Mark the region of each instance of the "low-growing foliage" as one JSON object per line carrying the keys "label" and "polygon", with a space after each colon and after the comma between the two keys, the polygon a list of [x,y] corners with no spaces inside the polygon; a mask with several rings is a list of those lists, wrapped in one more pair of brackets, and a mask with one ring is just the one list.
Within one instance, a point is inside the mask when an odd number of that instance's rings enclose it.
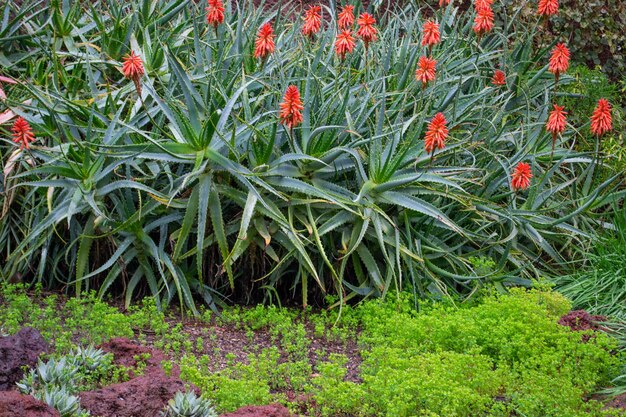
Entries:
{"label": "low-growing foliage", "polygon": [[134,328],[139,332],[148,328],[160,335],[170,334],[162,313],[157,310],[154,301],[146,299],[143,303],[131,309],[131,314],[126,314],[100,300],[95,293],[84,294],[81,298],[70,298],[64,301],[56,294],[43,294],[40,288],[28,294],[24,285],[8,284],[0,283],[0,303],[3,307],[0,311],[0,329],[9,334],[17,332],[21,327],[28,326],[38,329],[47,341],[52,344],[58,354],[67,354],[83,345],[103,343],[114,337],[135,337]]}
{"label": "low-growing foliage", "polygon": [[194,392],[189,392],[183,393],[179,392],[175,396],[169,403],[163,414],[163,417],[218,417],[210,402],[204,399],[197,397]]}
{"label": "low-growing foliage", "polygon": [[[230,411],[245,403],[260,404],[285,399],[274,392],[301,390],[312,396],[313,414],[324,416],[348,415],[361,416],[477,416],[510,417],[520,415],[531,417],[558,416],[594,416],[613,415],[617,411],[603,410],[603,403],[587,399],[590,394],[609,384],[619,371],[621,357],[615,354],[616,341],[605,334],[596,333],[584,344],[582,334],[557,324],[559,317],[569,311],[571,304],[563,296],[546,290],[516,291],[509,295],[485,294],[468,305],[455,306],[450,303],[428,303],[415,310],[413,296],[404,293],[399,300],[370,301],[355,309],[348,309],[347,316],[357,318],[362,331],[359,341],[363,360],[359,382],[346,380],[348,357],[334,353],[313,369],[297,370],[308,378],[302,387],[289,384],[289,377],[298,362],[278,362],[278,353],[274,348],[249,356],[247,363],[235,363],[216,373],[207,373],[211,359],[187,357],[181,362],[182,377],[200,387],[217,404],[219,411]],[[277,312],[257,307],[251,315],[260,321],[267,312],[266,324],[270,322]]]}
{"label": "low-growing foliage", "polygon": [[106,354],[101,350],[90,347],[84,349],[80,348],[68,355],[63,356],[56,360],[52,358],[46,362],[39,360],[37,366],[28,373],[17,385],[22,392],[33,396],[57,410],[62,417],[86,417],[90,415],[87,411],[80,409],[80,399],[75,395],[84,388],[87,381],[94,381],[101,380],[103,376],[108,374],[112,367],[112,358],[110,354]]}
{"label": "low-growing foliage", "polygon": [[[200,388],[203,399],[211,401],[217,412],[228,412],[245,405],[283,402],[295,412],[318,416],[430,416],[540,417],[551,416],[593,417],[620,415],[614,410],[604,410],[601,402],[589,399],[598,389],[608,393],[620,393],[623,386],[623,327],[611,327],[616,338],[601,332],[574,332],[556,322],[572,307],[567,298],[542,286],[532,290],[516,289],[501,295],[497,289],[484,290],[468,301],[416,302],[413,294],[404,291],[396,297],[367,301],[356,307],[345,307],[339,318],[339,310],[317,312],[280,309],[275,307],[235,308],[210,318],[214,325],[228,327],[243,334],[261,332],[269,336],[271,346],[249,352],[245,358],[229,352],[224,363],[216,363],[226,352],[213,352],[190,337],[184,326],[169,324],[152,299],[124,316],[93,296],[85,297],[80,304],[65,302],[57,298],[45,306],[61,317],[72,316],[67,306],[82,306],[78,311],[88,316],[92,310],[101,312],[104,322],[127,326],[143,331],[152,330],[152,344],[166,350],[171,357],[161,365],[168,373],[178,364],[184,381]],[[51,324],[41,318],[42,308],[24,294],[22,286],[3,285],[1,290],[0,328],[11,334],[20,324],[55,330],[55,350],[48,361],[27,375],[22,383],[23,387],[40,387],[44,379],[34,375],[46,374],[47,385],[59,387],[70,396],[80,390],[92,389],[127,378],[130,371],[136,375],[142,368],[128,370],[110,365],[110,358],[91,348],[79,350],[68,342],[78,335],[87,336],[100,329],[84,321],[58,320]],[[311,361],[312,337],[317,334],[330,336],[327,340],[357,341],[361,364],[356,375],[348,375],[349,361],[356,360],[355,351],[351,355],[316,351],[317,361]],[[210,327],[201,340],[208,343],[220,342]],[[66,395],[64,404],[70,406],[73,400]],[[475,260],[476,264],[488,268],[490,264]],[[22,308],[18,321],[16,312]]]}

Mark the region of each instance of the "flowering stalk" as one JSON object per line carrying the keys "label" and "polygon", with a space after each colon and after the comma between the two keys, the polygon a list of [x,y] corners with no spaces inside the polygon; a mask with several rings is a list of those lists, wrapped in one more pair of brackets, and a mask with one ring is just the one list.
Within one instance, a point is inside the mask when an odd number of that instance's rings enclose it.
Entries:
{"label": "flowering stalk", "polygon": [[417,80],[422,82],[422,89],[425,89],[428,83],[429,82],[435,80],[436,72],[436,60],[429,58],[425,56],[421,56],[418,63],[418,67],[415,73],[415,76]]}
{"label": "flowering stalk", "polygon": [[431,163],[433,162],[434,158],[435,149],[445,149],[445,142],[448,136],[447,122],[443,113],[438,112],[429,123],[424,142],[425,151],[431,155]]}
{"label": "flowering stalk", "polygon": [[304,24],[302,28],[302,34],[306,36],[312,41],[315,35],[315,34],[319,32],[321,28],[321,6],[311,6],[305,13],[304,20]]}
{"label": "flowering stalk", "polygon": [[567,112],[564,111],[564,106],[560,106],[554,103],[554,107],[549,116],[546,126],[546,130],[552,134],[552,147],[551,158],[553,155],[557,136],[565,131],[566,123],[566,116]]}
{"label": "flowering stalk", "polygon": [[511,185],[514,191],[516,192],[530,188],[530,181],[533,176],[531,168],[529,164],[524,162],[520,162],[515,168],[511,176]]}
{"label": "flowering stalk", "polygon": [[363,40],[365,46],[366,52],[368,49],[369,43],[376,41],[378,32],[375,26],[376,21],[374,17],[368,13],[362,13],[357,21],[359,28],[357,32],[357,36]]}
{"label": "flowering stalk", "polygon": [[293,128],[300,124],[303,120],[302,111],[304,109],[298,88],[294,85],[290,85],[287,89],[283,97],[283,100],[280,104],[280,123],[288,127],[290,134],[292,134]]}
{"label": "flowering stalk", "polygon": [[431,56],[432,47],[440,42],[440,37],[439,24],[432,20],[428,20],[423,27],[423,33],[421,45],[428,47],[428,55]]}
{"label": "flowering stalk", "polygon": [[338,19],[337,23],[338,25],[338,29],[342,31],[351,29],[354,24],[355,19],[354,12],[354,5],[347,5],[342,8],[342,11],[338,15]]}
{"label": "flowering stalk", "polygon": [[335,43],[335,50],[341,61],[345,60],[346,55],[354,50],[356,44],[354,39],[350,30],[345,30],[338,34]]}
{"label": "flowering stalk", "polygon": [[20,145],[20,149],[23,150],[25,149],[30,150],[30,143],[34,142],[36,138],[29,123],[22,117],[18,117],[15,121],[11,129],[13,133],[12,138],[15,143]]}
{"label": "flowering stalk", "polygon": [[141,99],[141,78],[145,72],[141,58],[132,51],[124,59],[122,70],[125,78],[132,80],[135,86],[138,95]]}
{"label": "flowering stalk", "polygon": [[218,31],[218,26],[224,22],[224,6],[222,0],[208,0],[208,5],[206,8],[206,19],[208,24],[213,26],[217,37]]}
{"label": "flowering stalk", "polygon": [[554,74],[555,78],[555,88],[559,80],[560,74],[565,73],[569,66],[570,55],[570,51],[564,43],[558,43],[551,52],[551,56],[549,60],[549,66],[548,70]]}
{"label": "flowering stalk", "polygon": [[255,41],[255,50],[254,55],[256,59],[261,59],[263,64],[268,56],[274,52],[275,48],[274,38],[274,34],[273,29],[269,22],[261,26],[258,32],[257,37]]}
{"label": "flowering stalk", "polygon": [[591,132],[599,139],[606,133],[612,130],[612,123],[611,106],[607,99],[603,98],[599,100],[597,105],[591,117]]}

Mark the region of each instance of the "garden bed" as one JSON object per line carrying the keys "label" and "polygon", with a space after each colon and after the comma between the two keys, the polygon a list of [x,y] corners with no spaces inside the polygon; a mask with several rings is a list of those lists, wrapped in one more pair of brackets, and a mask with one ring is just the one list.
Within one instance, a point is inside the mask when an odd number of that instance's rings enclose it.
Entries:
{"label": "garden bed", "polygon": [[[176,392],[190,390],[210,400],[219,412],[231,412],[245,406],[281,403],[294,413],[311,416],[357,415],[410,415],[415,411],[471,416],[479,412],[489,416],[512,416],[519,411],[533,417],[544,417],[539,410],[557,410],[561,415],[600,416],[604,407],[621,406],[621,397],[610,398],[594,395],[595,391],[607,387],[619,366],[616,342],[604,333],[592,317],[581,311],[567,313],[570,304],[558,294],[534,290],[502,296],[485,295],[482,301],[466,306],[424,305],[422,314],[414,311],[409,297],[401,302],[369,302],[357,308],[345,307],[340,318],[335,311],[308,312],[265,307],[224,309],[219,315],[206,310],[198,319],[158,312],[151,301],[124,314],[88,296],[80,301],[50,295],[30,297],[14,287],[5,287],[1,303],[0,329],[11,334],[26,324],[41,329],[53,349],[42,358],[57,358],[90,341],[113,356],[105,373],[89,381],[88,389],[77,393],[83,408],[101,416],[147,416],[163,408]],[[553,360],[561,360],[560,373],[555,374]],[[51,308],[62,314],[47,316]]]}

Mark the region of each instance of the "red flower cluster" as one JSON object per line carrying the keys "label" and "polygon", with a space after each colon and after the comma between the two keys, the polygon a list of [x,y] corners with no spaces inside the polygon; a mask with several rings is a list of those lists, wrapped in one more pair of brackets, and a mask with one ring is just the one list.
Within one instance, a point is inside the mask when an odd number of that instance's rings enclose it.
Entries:
{"label": "red flower cluster", "polygon": [[367,50],[369,43],[377,40],[377,30],[374,25],[375,25],[376,21],[374,17],[368,13],[362,13],[359,17],[357,21],[359,28],[357,32],[357,36],[363,40],[363,41]]}
{"label": "red flower cluster", "polygon": [[290,85],[287,89],[284,95],[283,100],[280,104],[280,123],[284,124],[290,129],[298,125],[302,122],[303,118],[301,111],[304,109],[298,88],[294,85]]}
{"label": "red flower cluster", "polygon": [[440,42],[440,37],[439,24],[433,20],[429,20],[424,23],[423,30],[423,35],[421,45],[423,46],[427,46],[430,48]]}
{"label": "red flower cluster", "polygon": [[484,7],[476,8],[476,16],[474,20],[473,30],[476,34],[480,36],[491,31],[494,26],[494,14],[492,9],[490,5]]}
{"label": "red flower cluster", "polygon": [[537,14],[546,17],[546,18],[552,15],[556,15],[558,12],[559,4],[558,0],[539,0],[538,9]]}
{"label": "red flower cluster", "polygon": [[474,0],[474,6],[476,10],[478,10],[484,8],[491,8],[493,1],[494,0]]}
{"label": "red flower cluster", "polygon": [[529,188],[531,178],[533,177],[531,168],[528,163],[520,162],[515,168],[511,176],[512,177],[511,184],[514,191],[523,190]]}
{"label": "red flower cluster", "polygon": [[425,88],[428,83],[429,82],[434,80],[436,75],[436,60],[429,58],[425,56],[421,56],[418,63],[418,67],[415,73],[415,76],[417,80],[422,82],[422,88]]}
{"label": "red flower cluster", "polygon": [[347,53],[351,53],[355,47],[356,43],[354,39],[350,30],[345,30],[340,33],[337,36],[335,44],[335,49],[341,60],[344,60]]}
{"label": "red flower cluster", "polygon": [[533,176],[532,170],[531,170],[529,165],[525,162],[520,162],[515,168],[511,176],[511,186],[515,191],[524,190],[530,187],[530,180]]}
{"label": "red flower cluster", "polygon": [[447,121],[443,113],[440,112],[436,114],[428,125],[428,129],[426,133],[424,143],[426,153],[433,153],[435,149],[445,149],[445,140],[447,139],[448,135]]}
{"label": "red flower cluster", "polygon": [[206,17],[208,25],[213,25],[216,30],[218,25],[222,24],[224,20],[224,6],[222,0],[208,0],[208,7],[206,7]]}
{"label": "red flower cluster", "polygon": [[141,76],[145,73],[143,65],[141,58],[132,51],[131,51],[129,55],[125,56],[122,69],[124,76],[128,79],[132,80],[135,85],[136,90],[139,96],[141,93]]}
{"label": "red flower cluster", "polygon": [[28,122],[22,117],[18,117],[14,123],[12,127],[13,137],[13,141],[18,144],[20,144],[20,149],[30,149],[28,145],[36,140],[35,136],[32,131],[32,129]]}
{"label": "red flower cluster", "polygon": [[549,60],[549,71],[553,73],[557,82],[559,78],[559,75],[566,72],[569,66],[570,54],[569,50],[564,43],[558,43],[552,51],[551,56]]}
{"label": "red flower cluster", "polygon": [[125,56],[122,69],[125,77],[132,80],[139,79],[145,73],[142,61],[140,57],[136,55],[134,51],[131,51],[129,55]]}
{"label": "red flower cluster", "polygon": [[270,54],[274,52],[275,48],[274,37],[274,32],[272,27],[269,22],[261,26],[258,32],[257,37],[255,41],[255,58],[259,58],[263,59]]}
{"label": "red flower cluster", "polygon": [[564,110],[564,106],[560,106],[554,103],[554,107],[550,114],[546,126],[546,130],[552,134],[552,151],[554,151],[557,135],[565,131],[566,123],[566,114],[567,114]]}
{"label": "red flower cluster", "polygon": [[491,82],[494,86],[501,86],[506,85],[506,77],[505,73],[501,70],[495,70],[492,77]]}
{"label": "red flower cluster", "polygon": [[320,31],[321,27],[321,6],[311,6],[305,13],[304,20],[304,24],[302,28],[302,34],[311,38]]}
{"label": "red flower cluster", "polygon": [[346,30],[351,29],[354,24],[355,19],[354,12],[354,5],[347,5],[342,8],[342,11],[338,15],[338,28],[341,30]]}
{"label": "red flower cluster", "polygon": [[600,99],[591,117],[591,132],[595,135],[599,137],[613,129],[612,128],[612,123],[611,106],[609,102],[605,99]]}

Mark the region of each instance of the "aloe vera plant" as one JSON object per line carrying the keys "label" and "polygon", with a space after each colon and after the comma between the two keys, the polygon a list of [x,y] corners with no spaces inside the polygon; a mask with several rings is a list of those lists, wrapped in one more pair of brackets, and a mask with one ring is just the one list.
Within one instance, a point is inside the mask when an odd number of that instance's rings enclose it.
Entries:
{"label": "aloe vera plant", "polygon": [[[20,15],[7,5],[0,46],[7,73],[21,83],[11,87],[4,105],[33,124],[38,140],[29,151],[5,158],[5,208],[0,226],[3,275],[68,285],[75,290],[123,291],[127,305],[141,288],[151,292],[164,307],[175,298],[195,312],[195,295],[211,305],[232,295],[243,301],[255,291],[300,293],[305,306],[309,293],[336,293],[342,303],[353,296],[380,296],[409,287],[416,295],[469,294],[485,282],[524,284],[537,277],[566,270],[579,243],[591,240],[601,225],[601,212],[624,196],[616,191],[616,177],[597,182],[598,156],[575,151],[570,144],[575,132],[570,128],[559,137],[552,155],[552,137],[543,129],[555,94],[553,76],[547,72],[547,50],[533,50],[532,31],[519,32],[508,22],[483,37],[474,36],[471,17],[451,6],[435,12],[443,40],[431,50],[438,67],[435,81],[423,87],[413,74],[424,49],[419,47],[424,14],[414,4],[388,13],[377,22],[378,38],[365,49],[362,42],[341,61],[332,48],[336,32],[332,7],[323,7],[324,29],[312,39],[301,35],[301,22],[280,11],[266,12],[244,2],[226,6],[226,21],[215,28],[206,24],[203,7],[176,0],[121,2],[104,0],[88,5],[60,1],[46,12],[27,1]],[[277,108],[288,85],[295,85],[303,95],[302,124],[290,129],[279,123]],[[423,149],[427,124],[438,111],[445,115],[450,133],[445,147],[432,155]],[[267,59],[254,59],[254,42],[257,29],[270,20],[274,28],[276,49]],[[131,51],[140,56],[145,70],[139,89],[121,73],[122,61]],[[516,192],[510,185],[510,174],[519,161],[530,164],[533,177],[529,191]],[[487,273],[475,271],[470,258],[491,258],[496,266]],[[508,84],[496,87],[489,83],[495,67],[505,70]]]}

